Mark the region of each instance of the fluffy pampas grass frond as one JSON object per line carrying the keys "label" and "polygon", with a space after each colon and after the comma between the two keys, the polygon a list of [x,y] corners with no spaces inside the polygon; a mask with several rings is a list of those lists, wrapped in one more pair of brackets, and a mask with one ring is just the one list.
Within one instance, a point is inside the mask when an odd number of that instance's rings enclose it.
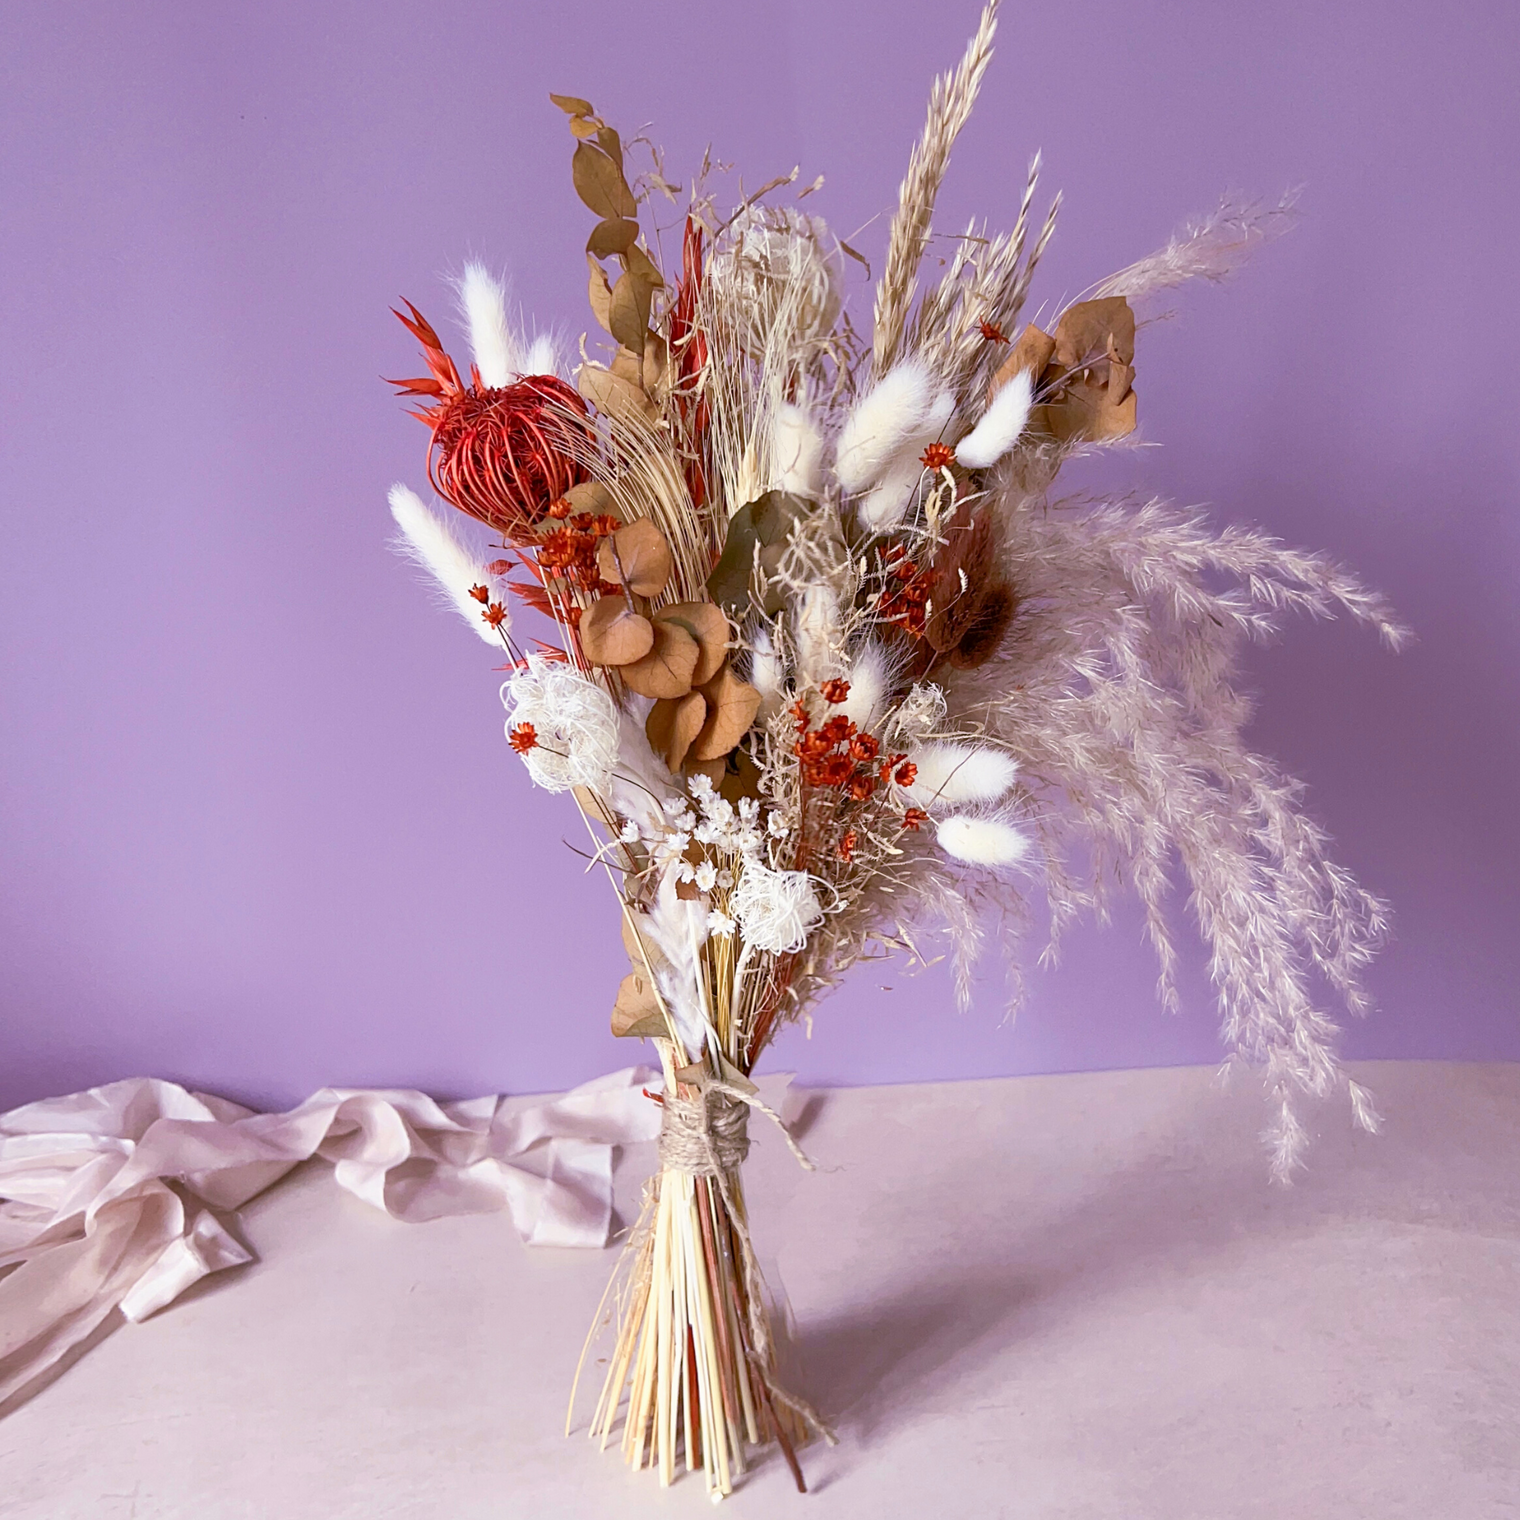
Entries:
{"label": "fluffy pampas grass frond", "polygon": [[1243,202],[1227,195],[1212,213],[1187,223],[1162,249],[1116,273],[1097,286],[1092,294],[1098,298],[1119,296],[1132,300],[1156,291],[1172,288],[1198,277],[1217,282],[1242,263],[1258,246],[1290,229],[1297,218],[1297,190],[1290,190],[1276,204],[1263,206],[1260,202]]}
{"label": "fluffy pampas grass frond", "polygon": [[449,604],[483,640],[494,648],[501,648],[501,636],[482,619],[483,606],[468,593],[473,585],[491,586],[492,579],[480,555],[447,522],[427,508],[411,489],[397,482],[387,495],[392,513],[402,535],[392,542],[398,551],[431,574]]}
{"label": "fluffy pampas grass frond", "polygon": [[1001,386],[976,426],[961,440],[956,449],[956,459],[968,469],[989,469],[1012,448],[1027,423],[1033,403],[1033,375],[1028,371],[1020,371]]}

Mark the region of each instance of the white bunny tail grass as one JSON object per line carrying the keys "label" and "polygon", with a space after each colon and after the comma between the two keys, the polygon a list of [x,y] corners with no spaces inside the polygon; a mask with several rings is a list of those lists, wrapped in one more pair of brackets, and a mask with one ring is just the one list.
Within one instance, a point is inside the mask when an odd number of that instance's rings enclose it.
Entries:
{"label": "white bunny tail grass", "polygon": [[524,371],[524,360],[507,318],[507,291],[505,282],[494,277],[482,263],[472,262],[467,265],[457,285],[460,310],[468,329],[474,362],[483,383],[491,387],[504,387]]}
{"label": "white bunny tail grass", "polygon": [[854,494],[876,483],[890,467],[905,444],[921,435],[932,416],[937,398],[928,369],[917,360],[908,360],[886,373],[853,408],[841,432],[836,457],[835,472],[842,489]]}
{"label": "white bunny tail grass", "polygon": [[939,741],[917,746],[910,751],[910,758],[918,771],[913,785],[905,789],[915,804],[924,808],[965,806],[999,799],[1012,788],[1016,773],[1016,763],[1001,749],[953,741]]}
{"label": "white bunny tail grass", "polygon": [[[387,494],[391,512],[402,534],[392,542],[399,552],[430,573],[449,604],[484,641],[499,650],[502,637],[482,618],[486,608],[469,594],[472,586],[484,586],[489,590],[493,582],[481,555],[456,533],[452,525],[430,510],[411,489],[397,482]],[[504,621],[501,626],[504,631],[509,625]]]}
{"label": "white bunny tail grass", "polygon": [[775,410],[771,439],[773,488],[816,500],[822,488],[822,466],[823,440],[815,424],[803,407],[784,401]]}
{"label": "white bunny tail grass", "polygon": [[1010,866],[1022,860],[1030,850],[1030,838],[1017,828],[998,819],[956,814],[943,819],[937,827],[936,836],[940,848],[954,858],[968,864],[985,867]]}
{"label": "white bunny tail grass", "polygon": [[1028,371],[1020,371],[1001,386],[976,426],[961,440],[956,449],[956,459],[967,469],[988,469],[1003,457],[1015,444],[1028,421],[1033,401],[1033,375]]}
{"label": "white bunny tail grass", "polygon": [[862,730],[873,730],[888,698],[893,673],[891,660],[882,645],[873,642],[865,645],[852,660],[848,676],[850,691],[840,711]]}

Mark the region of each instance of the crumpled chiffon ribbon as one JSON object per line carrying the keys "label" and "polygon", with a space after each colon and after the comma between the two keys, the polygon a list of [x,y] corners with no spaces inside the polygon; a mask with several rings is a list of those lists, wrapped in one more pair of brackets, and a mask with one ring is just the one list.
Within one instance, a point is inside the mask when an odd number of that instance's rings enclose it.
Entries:
{"label": "crumpled chiffon ribbon", "polygon": [[0,1275],[0,1351],[0,1406],[23,1391],[93,1333],[116,1309],[129,1321],[146,1319],[206,1274],[253,1259],[211,1210],[233,1211],[311,1156],[333,1162],[337,1184],[396,1218],[411,1222],[507,1207],[525,1243],[602,1248],[611,1227],[613,1147],[658,1137],[661,1110],[640,1091],[658,1078],[646,1068],[628,1068],[541,1103],[509,1112],[495,1095],[442,1105],[415,1091],[322,1090],[288,1113],[264,1114],[157,1079],[134,1079],[28,1105],[0,1116]]}

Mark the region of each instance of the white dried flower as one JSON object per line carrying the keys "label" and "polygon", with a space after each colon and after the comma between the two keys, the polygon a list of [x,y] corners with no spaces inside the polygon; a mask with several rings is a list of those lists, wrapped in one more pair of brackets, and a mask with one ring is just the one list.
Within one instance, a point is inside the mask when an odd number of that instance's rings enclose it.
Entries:
{"label": "white dried flower", "polygon": [[726,937],[732,935],[738,926],[734,918],[719,910],[711,910],[708,915],[706,925],[709,934],[716,937]]}
{"label": "white dried flower", "polygon": [[712,891],[718,880],[718,874],[716,866],[710,862],[705,861],[696,867],[694,877],[698,889],[704,893]]}
{"label": "white dried flower", "polygon": [[748,943],[757,950],[779,953],[801,950],[810,932],[824,917],[811,877],[805,871],[773,870],[754,859],[747,860],[730,905]]}
{"label": "white dried flower", "polygon": [[725,868],[717,872],[717,886],[726,891],[733,887],[735,878],[732,871]]}
{"label": "white dried flower", "polygon": [[704,280],[728,310],[740,315],[741,324],[736,336],[741,347],[753,358],[763,359],[773,329],[782,324],[803,344],[823,338],[832,331],[841,308],[843,269],[839,246],[822,219],[789,208],[750,206],[737,216],[709,263]]}
{"label": "white dried flower", "polygon": [[928,735],[942,724],[947,714],[947,703],[943,690],[932,682],[913,685],[893,715],[893,731],[907,740]]}
{"label": "white dried flower", "polygon": [[628,820],[624,824],[618,836],[621,843],[634,844],[640,842],[641,836],[638,825],[632,820]]}
{"label": "white dried flower", "polygon": [[564,791],[578,785],[605,795],[618,759],[618,714],[610,694],[570,666],[530,655],[527,666],[501,686],[501,699],[508,710],[507,731],[529,723],[538,741],[522,755],[534,783],[551,791]]}
{"label": "white dried flower", "polygon": [[786,837],[791,831],[790,826],[779,811],[772,811],[768,816],[766,822],[766,832],[769,837],[779,839]]}

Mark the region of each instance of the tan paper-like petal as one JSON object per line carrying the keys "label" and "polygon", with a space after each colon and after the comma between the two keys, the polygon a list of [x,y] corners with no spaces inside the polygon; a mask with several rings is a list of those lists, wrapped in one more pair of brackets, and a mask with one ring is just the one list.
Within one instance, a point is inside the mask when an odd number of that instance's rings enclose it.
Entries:
{"label": "tan paper-like petal", "polygon": [[701,693],[693,691],[683,697],[661,699],[655,703],[646,721],[646,734],[654,751],[662,758],[670,772],[679,771],[692,744],[705,725],[707,710],[706,703]]}
{"label": "tan paper-like petal", "polygon": [[1056,340],[1031,323],[1026,326],[1012,346],[1009,354],[992,378],[988,394],[989,401],[1015,375],[1024,371],[1029,371],[1037,382],[1054,354],[1056,346]]}
{"label": "tan paper-like petal", "polygon": [[598,365],[585,363],[580,368],[577,378],[578,387],[583,397],[605,415],[618,419],[653,420],[658,409],[641,387]]}
{"label": "tan paper-like petal", "polygon": [[731,669],[726,666],[701,689],[707,705],[707,719],[688,753],[690,759],[698,761],[716,760],[728,754],[743,737],[755,719],[762,698],[757,689],[735,676]]}
{"label": "tan paper-like petal", "polygon": [[615,1037],[639,1037],[664,1036],[669,1032],[652,983],[643,968],[635,968],[621,980],[611,1018],[611,1031]]}
{"label": "tan paper-like petal", "polygon": [[678,698],[686,695],[692,688],[691,676],[695,669],[700,651],[696,640],[678,624],[662,622],[654,624],[654,647],[642,659],[620,668],[619,673],[628,689],[640,695],[656,698]]}
{"label": "tan paper-like petal", "polygon": [[579,627],[580,641],[587,660],[594,664],[625,667],[647,656],[656,643],[656,630],[648,619],[629,609],[622,596],[598,598],[585,609]]}
{"label": "tan paper-like petal", "polygon": [[1063,313],[1056,327],[1054,361],[1061,370],[1074,370],[1108,355],[1111,343],[1122,362],[1127,365],[1133,363],[1135,348],[1135,317],[1124,297],[1109,297],[1075,304]]}
{"label": "tan paper-like petal", "polygon": [[673,570],[673,558],[666,540],[654,523],[646,518],[640,518],[619,529],[601,544],[598,555],[599,570],[603,579],[618,584],[625,584],[637,595],[653,597],[663,590]]}
{"label": "tan paper-like petal", "polygon": [[655,621],[668,621],[680,624],[697,640],[700,652],[697,666],[692,678],[694,686],[700,686],[711,680],[723,666],[730,643],[731,629],[727,616],[715,602],[679,602],[653,613]]}

